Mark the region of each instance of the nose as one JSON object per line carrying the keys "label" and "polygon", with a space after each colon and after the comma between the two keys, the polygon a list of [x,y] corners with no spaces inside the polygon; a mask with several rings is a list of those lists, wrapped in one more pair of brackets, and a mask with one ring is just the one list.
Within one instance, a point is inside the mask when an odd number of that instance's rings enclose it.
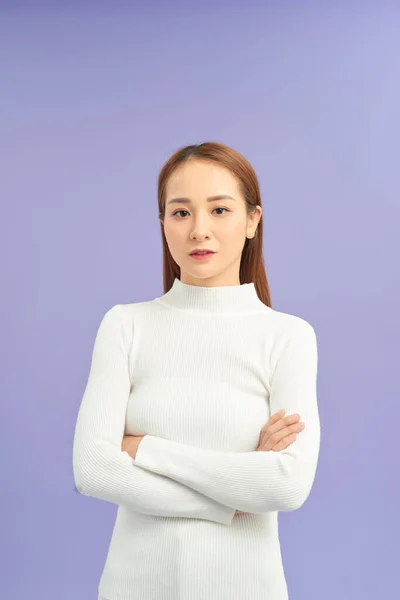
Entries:
{"label": "nose", "polygon": [[201,239],[206,238],[210,236],[210,232],[207,220],[205,219],[200,219],[198,218],[193,225],[191,232],[191,237],[197,239]]}

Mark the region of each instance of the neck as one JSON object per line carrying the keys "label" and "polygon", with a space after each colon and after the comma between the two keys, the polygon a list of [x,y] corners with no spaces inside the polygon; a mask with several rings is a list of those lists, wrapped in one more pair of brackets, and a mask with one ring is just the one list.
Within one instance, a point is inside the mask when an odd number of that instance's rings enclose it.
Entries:
{"label": "neck", "polygon": [[205,287],[183,283],[176,277],[170,290],[156,300],[172,308],[187,310],[194,312],[211,313],[236,313],[258,311],[269,308],[259,299],[253,282],[234,285],[222,286]]}

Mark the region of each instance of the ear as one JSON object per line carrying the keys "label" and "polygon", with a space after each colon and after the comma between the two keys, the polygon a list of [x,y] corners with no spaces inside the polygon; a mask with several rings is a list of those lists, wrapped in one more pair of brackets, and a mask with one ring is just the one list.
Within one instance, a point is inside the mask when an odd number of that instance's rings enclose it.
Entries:
{"label": "ear", "polygon": [[249,215],[248,220],[248,224],[247,228],[246,235],[250,239],[254,237],[260,220],[262,215],[262,208],[258,205],[257,204],[254,211]]}

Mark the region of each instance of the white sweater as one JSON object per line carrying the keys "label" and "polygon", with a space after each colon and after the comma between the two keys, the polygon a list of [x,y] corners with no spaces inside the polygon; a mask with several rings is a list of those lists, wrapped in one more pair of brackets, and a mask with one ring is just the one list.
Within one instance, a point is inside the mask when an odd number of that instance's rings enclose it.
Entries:
{"label": "white sweater", "polygon": [[[317,402],[317,346],[314,328],[304,319],[268,307],[258,299],[254,283],[209,288],[189,285],[176,278],[172,288],[165,294],[150,301],[114,305],[102,318],[95,340],[89,376],[78,413],[73,446],[73,471],[78,492],[119,505],[98,594],[108,600],[288,600],[288,591],[281,556],[278,528],[278,511],[293,511],[301,507],[311,491],[316,472],[320,442],[320,426]],[[288,414],[299,413],[306,427],[284,451],[256,451],[262,426],[281,408]],[[124,434],[144,435],[134,460],[120,448]],[[249,514],[235,515],[236,508]]]}

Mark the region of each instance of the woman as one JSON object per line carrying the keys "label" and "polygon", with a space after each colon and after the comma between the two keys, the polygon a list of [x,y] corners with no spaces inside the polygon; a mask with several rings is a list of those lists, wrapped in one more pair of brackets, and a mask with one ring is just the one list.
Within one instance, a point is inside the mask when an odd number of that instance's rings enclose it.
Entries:
{"label": "woman", "polygon": [[[182,148],[167,161],[158,178],[158,200],[164,258],[164,294],[153,300],[112,306],[102,318],[95,340],[89,377],[77,418],[73,451],[74,476],[78,492],[119,505],[106,562],[99,585],[99,600],[287,600],[288,594],[278,536],[278,512],[298,510],[310,493],[316,473],[320,441],[320,427],[317,400],[317,346],[314,328],[302,318],[272,309],[262,254],[262,212],[259,186],[255,172],[246,159],[228,146],[211,142]],[[192,252],[212,251],[201,256]]]}

